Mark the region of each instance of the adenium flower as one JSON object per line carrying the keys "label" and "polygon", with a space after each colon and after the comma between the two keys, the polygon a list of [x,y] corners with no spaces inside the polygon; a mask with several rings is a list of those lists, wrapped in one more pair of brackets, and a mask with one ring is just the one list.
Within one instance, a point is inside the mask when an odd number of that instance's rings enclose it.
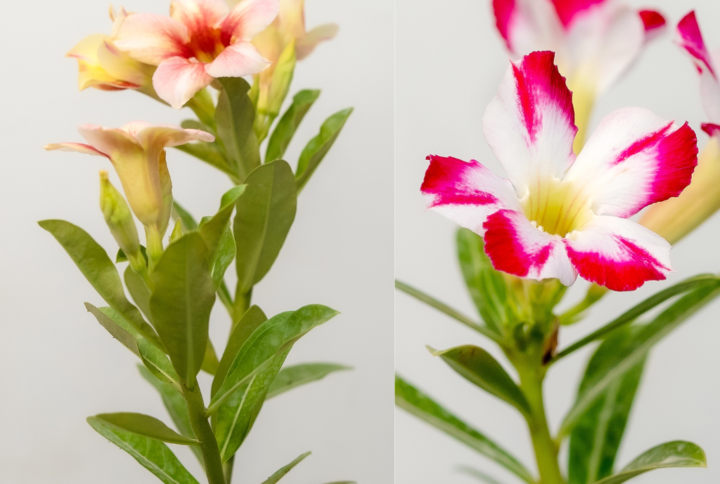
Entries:
{"label": "adenium flower", "polygon": [[691,184],[678,198],[665,201],[649,208],[640,219],[641,224],[660,234],[672,243],[679,241],[720,209],[720,156],[720,84],[717,67],[720,66],[720,58],[710,53],[706,46],[694,12],[690,12],[678,23],[676,42],[692,58],[700,77],[700,90],[703,107],[710,121],[700,126],[711,137],[700,154],[698,164]]}
{"label": "adenium flower", "polygon": [[112,42],[117,31],[127,16],[126,12],[122,10],[117,14],[111,9],[110,14],[113,25],[112,35],[94,34],[82,39],[66,56],[77,59],[79,70],[79,90],[91,88],[110,91],[129,89],[151,89],[151,80],[155,68],[137,61],[116,48]]}
{"label": "adenium flower", "polygon": [[270,64],[251,42],[254,37],[265,29],[276,17],[279,9],[278,0],[244,0],[230,11],[222,0],[176,0],[171,3],[170,17],[155,14],[139,13],[129,15],[119,28],[114,42],[115,46],[137,60],[158,67],[153,77],[153,84],[158,96],[178,110],[199,91],[212,83],[216,77],[240,77],[260,72]]}
{"label": "adenium flower", "polygon": [[497,93],[485,112],[483,126],[485,138],[510,179],[498,177],[477,161],[466,162],[450,157],[432,156],[421,189],[429,208],[484,237],[486,252],[496,269],[518,276],[538,280],[556,278],[566,285],[572,285],[578,276],[617,291],[633,290],[650,280],[663,280],[670,271],[670,244],[658,235],[628,219],[646,206],[679,195],[690,182],[697,160],[696,135],[687,124],[680,126],[641,108],[623,108],[605,117],[577,157],[572,150],[577,131],[571,93],[554,63],[554,53],[535,52],[510,65]]}
{"label": "adenium flower", "polygon": [[574,100],[580,131],[578,139],[580,145],[584,139],[586,127],[595,98],[607,90],[627,69],[637,57],[646,43],[664,30],[665,20],[661,14],[652,10],[636,11],[620,0],[492,0],[497,29],[505,41],[508,50],[518,57],[534,51],[550,50],[557,53],[557,61],[561,74],[567,78],[569,87],[575,96]]}
{"label": "adenium flower", "polygon": [[136,121],[127,124],[120,128],[107,128],[89,124],[79,126],[78,130],[88,143],[58,143],[45,146],[45,150],[56,150],[71,151],[108,158],[112,163],[120,179],[128,201],[133,212],[150,233],[157,237],[162,237],[167,228],[172,208],[172,185],[165,158],[165,148],[185,144],[192,141],[214,142],[214,136],[206,132],[169,125],[152,125],[146,122]]}

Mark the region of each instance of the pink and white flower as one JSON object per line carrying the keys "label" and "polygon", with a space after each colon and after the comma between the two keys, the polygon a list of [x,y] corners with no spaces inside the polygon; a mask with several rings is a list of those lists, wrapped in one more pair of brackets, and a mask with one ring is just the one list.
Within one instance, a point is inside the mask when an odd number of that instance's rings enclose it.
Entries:
{"label": "pink and white flower", "polygon": [[114,43],[117,47],[138,61],[158,67],[153,77],[153,84],[158,96],[174,107],[179,109],[199,91],[212,83],[216,77],[240,77],[257,73],[267,68],[270,64],[250,41],[265,29],[277,16],[279,8],[278,0],[243,0],[230,10],[223,0],[174,0],[171,4],[170,17],[155,14],[139,13],[129,15],[118,30]]}
{"label": "pink and white flower", "polygon": [[432,156],[421,189],[429,208],[484,237],[486,251],[496,269],[518,276],[538,280],[556,278],[566,285],[572,285],[578,276],[617,291],[633,290],[650,280],[663,280],[670,271],[670,246],[663,238],[628,219],[646,206],[679,195],[690,182],[697,160],[696,135],[687,123],[681,126],[641,108],[623,108],[606,116],[577,157],[572,150],[577,131],[571,93],[555,65],[553,52],[535,52],[510,65],[495,97],[486,110],[483,120],[485,138],[508,175],[508,179],[498,177],[477,161],[465,162],[455,158]]}
{"label": "pink and white flower", "polygon": [[88,143],[58,143],[45,146],[45,150],[57,150],[77,152],[108,158],[112,163],[120,179],[128,201],[134,213],[147,229],[161,236],[167,228],[172,206],[172,185],[165,157],[165,148],[185,144],[192,141],[214,142],[214,136],[206,132],[169,125],[152,125],[146,122],[135,121],[127,124],[120,128],[108,128],[88,124],[79,126],[78,130]]}
{"label": "pink and white flower", "polygon": [[560,73],[567,78],[568,84],[573,94],[580,133],[576,149],[581,148],[594,100],[616,82],[636,59],[646,43],[664,30],[665,20],[661,13],[651,10],[636,11],[620,0],[492,0],[497,28],[511,53],[519,57],[534,51],[552,51],[556,53]]}

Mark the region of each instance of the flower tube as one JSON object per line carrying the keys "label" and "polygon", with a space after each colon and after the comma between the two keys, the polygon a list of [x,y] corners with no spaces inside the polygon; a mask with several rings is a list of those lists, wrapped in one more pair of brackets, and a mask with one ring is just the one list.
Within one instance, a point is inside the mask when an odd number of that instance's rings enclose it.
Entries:
{"label": "flower tube", "polygon": [[666,120],[643,108],[623,108],[606,116],[577,157],[572,150],[577,131],[571,93],[555,65],[553,52],[535,52],[510,65],[496,95],[486,110],[483,120],[485,138],[508,175],[508,179],[501,178],[476,161],[465,162],[451,157],[429,156],[430,165],[421,188],[428,207],[484,237],[486,252],[496,269],[524,278],[539,280],[556,278],[566,285],[572,285],[578,276],[616,291],[634,290],[649,280],[663,280],[670,271],[670,244],[658,235],[628,219],[646,206],[679,195],[690,182],[697,160],[696,136],[691,127]]}
{"label": "flower tube", "polygon": [[162,238],[167,228],[172,208],[172,185],[166,162],[165,148],[185,144],[192,141],[201,141],[212,142],[215,138],[210,134],[202,131],[167,125],[152,125],[146,122],[131,122],[119,129],[90,125],[81,125],[78,130],[88,143],[59,143],[45,146],[46,150],[73,151],[108,158],[112,163],[120,179],[132,211],[146,228],[148,251],[153,259],[162,252]]}
{"label": "flower tube", "polygon": [[700,77],[700,88],[703,107],[710,122],[702,124],[702,129],[711,137],[700,154],[698,165],[691,184],[678,198],[665,201],[651,207],[643,214],[640,223],[664,237],[671,243],[675,243],[699,226],[720,208],[720,191],[717,187],[720,183],[720,84],[717,67],[720,66],[720,59],[712,55],[706,46],[694,12],[690,12],[678,24],[676,42],[692,58]]}
{"label": "flower tube", "polygon": [[581,149],[586,137],[587,127],[595,100],[600,95],[606,91],[634,62],[647,42],[664,30],[665,20],[661,14],[652,10],[637,11],[618,0],[493,0],[493,7],[496,19],[496,26],[510,52],[517,57],[534,51],[547,50],[557,52],[557,61],[561,74],[567,78],[568,87],[572,90],[577,123],[579,130],[575,143],[576,154]]}
{"label": "flower tube", "polygon": [[158,96],[178,110],[198,92],[212,83],[216,77],[241,77],[257,73],[267,68],[270,64],[250,41],[265,29],[276,17],[279,9],[278,0],[244,0],[230,11],[222,0],[176,0],[171,3],[170,17],[155,14],[137,13],[129,15],[119,28],[114,43],[119,49],[138,61],[158,67],[153,76],[153,84]]}

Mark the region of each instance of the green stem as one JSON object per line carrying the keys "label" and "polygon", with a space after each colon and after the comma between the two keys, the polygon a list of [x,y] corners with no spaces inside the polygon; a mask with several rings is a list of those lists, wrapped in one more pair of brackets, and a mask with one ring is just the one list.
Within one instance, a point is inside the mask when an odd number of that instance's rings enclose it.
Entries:
{"label": "green stem", "polygon": [[233,456],[224,464],[223,468],[226,481],[229,484],[231,483],[234,465],[234,456]]}
{"label": "green stem", "polygon": [[148,255],[150,271],[152,271],[162,255],[164,250],[163,247],[162,236],[156,226],[150,226],[146,228],[147,255]]}
{"label": "green stem", "polygon": [[232,317],[234,310],[232,298],[230,294],[226,284],[224,280],[223,280],[217,292],[220,300],[225,307],[232,319]]}
{"label": "green stem", "polygon": [[585,295],[584,299],[564,313],[559,317],[561,325],[571,325],[581,320],[584,313],[604,296],[606,295],[609,290],[604,287],[592,284]]}
{"label": "green stem", "polygon": [[531,414],[526,418],[532,441],[540,476],[539,484],[566,484],[561,474],[558,459],[559,449],[550,433],[545,412],[543,396],[543,384],[545,370],[540,364],[524,366],[520,364],[517,369],[520,377],[521,387],[530,406]]}
{"label": "green stem", "polygon": [[192,390],[182,384],[183,395],[187,404],[190,423],[193,430],[196,436],[201,443],[200,447],[203,457],[205,469],[209,484],[226,484],[222,463],[219,450],[216,439],[209,422],[205,415],[205,408],[202,395],[197,383]]}

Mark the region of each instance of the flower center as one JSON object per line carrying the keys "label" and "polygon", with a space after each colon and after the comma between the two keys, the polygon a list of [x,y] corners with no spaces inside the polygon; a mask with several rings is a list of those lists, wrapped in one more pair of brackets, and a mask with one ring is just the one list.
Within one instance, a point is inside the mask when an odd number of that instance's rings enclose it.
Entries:
{"label": "flower center", "polygon": [[534,185],[529,187],[529,194],[521,201],[523,210],[528,219],[540,229],[550,234],[565,237],[572,232],[581,228],[592,218],[593,214],[590,208],[590,197],[578,186],[572,183],[551,178],[543,180],[539,180]]}
{"label": "flower center", "polygon": [[192,35],[188,47],[193,55],[199,62],[208,63],[212,62],[226,47],[222,40],[221,30],[218,28],[210,28],[206,29],[197,29]]}

